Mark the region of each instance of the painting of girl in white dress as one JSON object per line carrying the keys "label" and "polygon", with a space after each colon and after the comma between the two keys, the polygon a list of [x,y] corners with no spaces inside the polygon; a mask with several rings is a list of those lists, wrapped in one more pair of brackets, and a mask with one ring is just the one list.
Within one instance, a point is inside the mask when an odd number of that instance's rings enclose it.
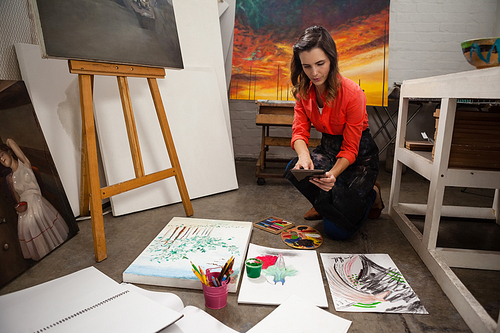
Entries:
{"label": "painting of girl in white dress", "polygon": [[24,82],[20,81],[0,81],[0,240],[4,246],[0,254],[0,286],[4,285],[49,254],[77,233],[79,229],[39,123]]}
{"label": "painting of girl in white dress", "polygon": [[53,207],[47,199],[42,196],[40,188],[29,160],[24,154],[14,140],[8,138],[5,144],[0,145],[0,163],[4,166],[9,168],[13,171],[6,178],[8,186],[16,202],[15,208],[18,215],[18,236],[24,258],[27,259],[39,260],[65,241],[68,237],[69,232],[69,228],[61,214]]}

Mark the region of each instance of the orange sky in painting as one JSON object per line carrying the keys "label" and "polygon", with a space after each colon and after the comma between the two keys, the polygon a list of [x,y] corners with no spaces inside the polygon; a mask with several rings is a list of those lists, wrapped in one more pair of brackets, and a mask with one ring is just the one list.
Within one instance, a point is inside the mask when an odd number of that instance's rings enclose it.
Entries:
{"label": "orange sky in painting", "polygon": [[[266,99],[293,100],[293,96],[288,91],[290,87],[289,70],[289,64],[292,54],[292,46],[296,39],[290,40],[285,40],[269,35],[257,35],[237,22],[235,28],[230,99]],[[330,32],[336,43],[339,56],[339,65],[341,74],[360,84],[365,91],[368,105],[382,105],[382,95],[387,97],[388,57],[388,47],[389,15],[387,10],[383,12],[364,17],[358,17]],[[384,76],[384,39],[385,43],[385,79]],[[385,98],[383,104],[388,105]]]}

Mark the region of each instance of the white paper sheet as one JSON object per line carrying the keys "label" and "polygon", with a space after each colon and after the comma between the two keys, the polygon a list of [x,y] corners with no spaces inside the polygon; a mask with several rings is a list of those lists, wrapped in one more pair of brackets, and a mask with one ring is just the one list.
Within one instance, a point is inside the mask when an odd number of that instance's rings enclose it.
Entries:
{"label": "white paper sheet", "polygon": [[140,294],[158,303],[175,311],[180,312],[184,309],[184,304],[180,297],[172,293],[166,292],[156,291],[152,291],[127,283],[120,284],[129,290]]}
{"label": "white paper sheet", "polygon": [[233,330],[204,311],[194,306],[186,306],[181,312],[184,316],[180,320],[161,331],[161,333],[197,333],[201,332],[206,333],[212,332],[221,333],[237,333],[237,331]]}
{"label": "white paper sheet", "polygon": [[132,291],[135,291],[157,302],[183,314],[183,317],[173,324],[162,330],[161,333],[196,333],[200,332],[200,327],[203,327],[203,332],[232,333],[236,333],[238,332],[228,327],[215,318],[199,308],[192,306],[188,306],[184,307],[182,300],[176,295],[171,293],[158,291],[150,291],[136,286],[132,284],[122,283],[126,288]]}
{"label": "white paper sheet", "polygon": [[326,333],[346,333],[351,325],[351,321],[342,318],[315,306],[303,298],[296,295],[292,295],[272,312],[247,332],[248,333],[290,332],[311,333],[323,332]]}
{"label": "white paper sheet", "polygon": [[38,332],[44,329],[50,328],[50,332],[150,332],[157,332],[181,318],[182,314],[166,307],[122,286],[93,267],[90,267],[68,275],[36,286],[6,295],[0,296],[0,315],[1,331],[10,333],[23,332]]}
{"label": "white paper sheet", "polygon": [[282,303],[293,294],[301,294],[307,300],[313,304],[320,307],[328,307],[328,305],[317,254],[315,250],[274,249],[253,244],[249,244],[247,258],[271,256],[276,257],[282,256],[284,262],[279,269],[280,271],[280,277],[276,280],[270,270],[278,270],[277,265],[274,265],[275,268],[267,268],[267,273],[263,270],[261,276],[253,279],[248,277],[245,272],[241,276],[242,281],[237,303],[255,304],[278,305]]}

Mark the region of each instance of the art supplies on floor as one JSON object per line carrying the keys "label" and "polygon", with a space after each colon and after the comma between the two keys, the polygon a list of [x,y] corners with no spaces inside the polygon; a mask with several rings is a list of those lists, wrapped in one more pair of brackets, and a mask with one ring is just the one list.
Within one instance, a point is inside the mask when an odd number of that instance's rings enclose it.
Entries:
{"label": "art supplies on floor", "polygon": [[321,253],[321,257],[336,311],[365,312],[408,313],[428,314],[428,313],[417,296],[394,263],[388,254],[335,254]]}
{"label": "art supplies on floor", "polygon": [[316,250],[308,251],[299,251],[292,249],[279,249],[250,244],[248,249],[247,258],[254,258],[262,260],[263,264],[259,278],[250,278],[246,274],[242,274],[242,280],[237,303],[253,304],[278,305],[282,303],[293,294],[299,294],[314,305],[322,307],[328,307],[328,304]]}
{"label": "art supplies on floor", "polygon": [[303,298],[293,294],[267,316],[246,333],[290,332],[313,333],[321,332],[340,333],[346,333],[352,322],[335,315],[329,312],[319,308]]}
{"label": "art supplies on floor", "polygon": [[234,256],[231,257],[220,270],[213,270],[207,269],[205,271],[199,266],[197,267],[191,262],[193,272],[200,281],[201,283],[205,300],[205,307],[212,309],[219,309],[224,307],[227,305],[228,285],[231,280],[232,269],[234,262]]}
{"label": "art supplies on floor", "polygon": [[183,315],[119,284],[93,267],[89,267],[63,277],[23,290],[0,296],[0,315],[1,331],[6,332],[36,332],[50,330],[50,332],[158,332],[180,319]]}
{"label": "art supplies on floor", "polygon": [[202,269],[221,270],[232,256],[233,257],[232,270],[229,286],[229,292],[236,292],[239,279],[252,230],[252,222],[230,221],[174,217],[123,273],[123,281],[125,282],[195,289],[202,289],[201,279],[193,273],[193,264]]}
{"label": "art supplies on floor", "polygon": [[270,232],[274,234],[278,234],[285,230],[286,230],[294,226],[294,223],[277,217],[272,216],[265,219],[264,219],[253,223],[254,227]]}
{"label": "art supplies on floor", "polygon": [[281,237],[284,243],[293,248],[300,249],[315,249],[319,247],[322,243],[323,239],[320,233],[315,229],[309,226],[305,225],[299,225],[299,226],[292,228],[281,233]]}
{"label": "art supplies on floor", "polygon": [[[231,278],[230,276],[233,272],[232,268],[234,264],[234,256],[231,257],[218,272],[210,272],[210,268],[205,271],[199,266],[194,265],[191,260],[192,271],[195,275],[200,281],[203,284],[207,286],[212,286],[217,287],[221,286],[225,282],[229,282]],[[207,277],[210,276],[210,273],[215,274],[210,278]]]}

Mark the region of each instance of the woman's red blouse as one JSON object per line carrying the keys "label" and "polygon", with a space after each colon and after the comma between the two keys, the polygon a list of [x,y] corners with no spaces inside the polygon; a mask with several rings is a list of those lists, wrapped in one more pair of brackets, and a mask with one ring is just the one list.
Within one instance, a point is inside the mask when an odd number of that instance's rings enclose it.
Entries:
{"label": "woman's red blouse", "polygon": [[358,153],[360,140],[362,132],[368,127],[368,118],[366,110],[366,97],[362,89],[353,81],[342,76],[341,85],[338,94],[333,103],[325,104],[324,95],[321,96],[324,106],[321,116],[317,105],[315,88],[311,82],[309,90],[309,95],[307,99],[299,98],[296,102],[294,110],[293,132],[291,143],[292,148],[294,148],[294,142],[299,139],[304,140],[308,146],[309,143],[311,124],[320,132],[335,135],[343,135],[343,142],[337,158],[344,157],[352,164],[356,159]]}

